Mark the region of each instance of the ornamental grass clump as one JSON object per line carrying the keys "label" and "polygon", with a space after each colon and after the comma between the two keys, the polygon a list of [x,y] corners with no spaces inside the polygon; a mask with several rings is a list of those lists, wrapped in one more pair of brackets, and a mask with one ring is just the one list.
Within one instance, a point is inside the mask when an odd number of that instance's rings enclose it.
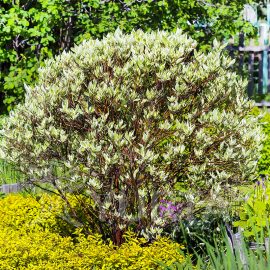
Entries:
{"label": "ornamental grass clump", "polygon": [[[2,155],[6,160],[19,165],[21,170],[26,174],[32,183],[44,183],[52,185],[67,203],[66,192],[83,193],[91,197],[95,203],[94,207],[99,219],[107,226],[116,245],[121,243],[123,233],[130,225],[135,230],[153,234],[158,233],[163,222],[158,212],[158,203],[172,192],[176,182],[183,191],[183,199],[194,205],[203,203],[210,198],[214,201],[220,198],[218,194],[230,186],[253,178],[260,146],[260,130],[257,124],[257,117],[248,114],[254,104],[245,97],[245,84],[230,68],[232,62],[230,58],[224,55],[221,47],[216,42],[210,54],[206,54],[196,51],[196,43],[179,30],[173,33],[163,31],[147,33],[135,31],[127,35],[118,30],[100,40],[91,40],[73,48],[71,52],[62,54],[54,59],[49,59],[39,73],[39,83],[34,87],[26,87],[25,103],[18,105],[5,122],[2,132],[1,149]],[[76,211],[72,212],[76,219]]]}

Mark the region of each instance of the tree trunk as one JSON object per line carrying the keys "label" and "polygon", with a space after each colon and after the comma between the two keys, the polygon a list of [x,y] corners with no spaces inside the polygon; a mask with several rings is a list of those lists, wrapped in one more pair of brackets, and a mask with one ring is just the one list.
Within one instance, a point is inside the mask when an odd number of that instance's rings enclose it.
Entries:
{"label": "tree trunk", "polygon": [[[119,227],[119,217],[115,219],[113,226],[113,232],[112,239],[113,237],[113,242],[116,246],[120,246],[123,242],[123,232]],[[120,172],[119,168],[115,168],[115,175],[114,183],[115,195],[119,195],[120,189],[119,176],[120,178]],[[119,203],[117,200],[115,203],[115,208],[118,212],[120,211],[119,207]]]}
{"label": "tree trunk", "polygon": [[123,242],[123,232],[119,227],[118,225],[113,226],[115,227],[113,231],[113,242],[116,246],[120,247]]}

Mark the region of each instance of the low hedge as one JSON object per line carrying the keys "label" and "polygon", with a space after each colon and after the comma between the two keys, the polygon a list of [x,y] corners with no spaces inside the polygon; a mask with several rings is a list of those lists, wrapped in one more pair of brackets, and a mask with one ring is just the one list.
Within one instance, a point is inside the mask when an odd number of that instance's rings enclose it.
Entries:
{"label": "low hedge", "polygon": [[61,199],[56,196],[43,195],[38,200],[32,196],[10,195],[0,200],[0,269],[54,269],[52,270],[62,269],[159,269],[159,262],[163,262],[169,265],[176,260],[184,263],[185,259],[179,252],[182,246],[166,238],[161,237],[152,243],[148,244],[144,238],[136,237],[133,233],[129,232],[125,237],[125,242],[121,247],[117,248],[109,241],[107,242],[103,241],[101,235],[93,234],[86,236],[81,233],[79,229],[75,230],[73,236],[60,236],[61,228],[57,228],[59,214],[62,210],[62,204]]}

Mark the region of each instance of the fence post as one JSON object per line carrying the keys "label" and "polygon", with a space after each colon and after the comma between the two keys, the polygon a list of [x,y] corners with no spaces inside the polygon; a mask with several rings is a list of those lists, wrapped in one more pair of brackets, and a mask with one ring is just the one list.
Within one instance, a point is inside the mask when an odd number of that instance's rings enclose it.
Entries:
{"label": "fence post", "polygon": [[[264,49],[262,55],[262,62],[263,67],[262,76],[262,94],[266,94],[267,93],[268,85],[268,54],[267,49]],[[260,26],[260,41],[261,45],[268,45],[268,38],[269,27],[267,23],[261,23]]]}
{"label": "fence post", "polygon": [[249,53],[248,66],[249,75],[248,90],[248,96],[250,97],[254,95],[254,76],[253,78],[254,74],[254,52],[250,52],[252,53]]}
{"label": "fence post", "polygon": [[269,238],[265,238],[264,242],[265,248],[265,250],[268,254],[269,252]]}
{"label": "fence post", "polygon": [[230,246],[231,246],[233,254],[236,256],[239,255],[241,262],[243,266],[243,270],[248,270],[249,267],[248,264],[247,258],[245,253],[244,244],[240,228],[239,227],[238,233],[234,234],[233,233],[229,226],[226,223],[225,225],[226,229]]}
{"label": "fence post", "polygon": [[258,81],[258,94],[261,95],[263,94],[263,52],[259,52],[258,55],[258,60],[259,64],[258,62],[259,67],[257,68],[259,68]]}

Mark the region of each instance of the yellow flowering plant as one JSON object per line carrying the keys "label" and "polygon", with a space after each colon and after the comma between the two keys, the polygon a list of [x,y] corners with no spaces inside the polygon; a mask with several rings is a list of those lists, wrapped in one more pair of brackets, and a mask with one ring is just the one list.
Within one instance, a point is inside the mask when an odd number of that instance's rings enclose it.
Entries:
{"label": "yellow flowering plant", "polygon": [[[128,232],[124,237],[125,241],[120,247],[116,247],[111,240],[104,241],[101,235],[96,233],[91,233],[87,236],[79,229],[74,230],[72,236],[62,236],[61,233],[64,225],[64,221],[59,227],[59,217],[63,208],[64,203],[59,196],[44,194],[37,199],[32,196],[10,195],[0,200],[0,269],[7,270],[12,270],[29,269],[33,270],[84,269],[162,269],[158,262],[163,262],[169,265],[175,261],[185,262],[185,257],[178,252],[183,246],[164,237],[160,237],[156,241],[149,243],[143,238],[139,238],[132,232]],[[70,201],[74,205],[72,195],[69,195]]]}

